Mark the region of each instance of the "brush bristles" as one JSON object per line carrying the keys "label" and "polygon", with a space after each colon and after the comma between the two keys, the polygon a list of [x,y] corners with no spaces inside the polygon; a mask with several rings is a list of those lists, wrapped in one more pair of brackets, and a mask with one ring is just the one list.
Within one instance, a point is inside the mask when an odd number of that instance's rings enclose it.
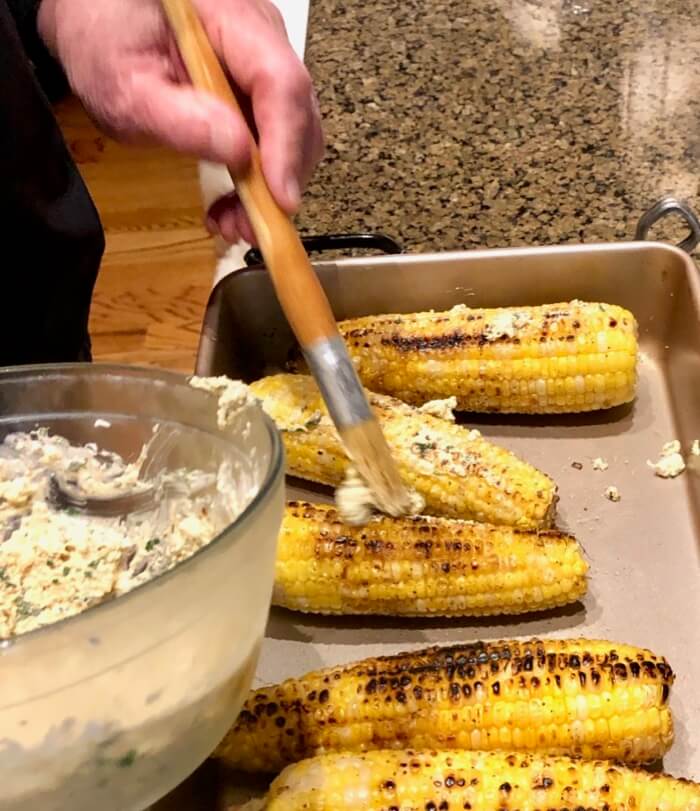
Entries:
{"label": "brush bristles", "polygon": [[411,513],[414,501],[403,483],[387,442],[376,419],[372,419],[343,429],[340,433],[342,441],[348,455],[359,474],[363,478],[372,494],[373,500],[380,511],[394,517],[399,517]]}

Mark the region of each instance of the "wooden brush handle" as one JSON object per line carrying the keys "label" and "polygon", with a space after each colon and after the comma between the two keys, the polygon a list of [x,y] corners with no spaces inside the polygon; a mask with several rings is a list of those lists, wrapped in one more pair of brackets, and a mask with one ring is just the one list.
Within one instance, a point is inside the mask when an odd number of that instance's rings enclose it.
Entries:
{"label": "wooden brush handle", "polygon": [[[288,215],[279,207],[269,189],[262,170],[259,151],[251,133],[251,161],[248,169],[241,173],[229,169],[238,193],[251,223],[283,310],[302,347],[307,347],[319,340],[338,335],[337,325],[324,292],[312,268],[307,254],[296,230]],[[162,0],[162,4],[178,43],[179,49],[193,85],[219,98],[237,111],[245,121],[240,107],[198,16],[190,0]]]}

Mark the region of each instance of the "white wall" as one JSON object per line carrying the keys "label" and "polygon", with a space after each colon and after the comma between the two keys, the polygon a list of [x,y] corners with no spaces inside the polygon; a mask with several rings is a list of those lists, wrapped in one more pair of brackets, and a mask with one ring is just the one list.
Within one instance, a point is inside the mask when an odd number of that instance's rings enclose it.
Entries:
{"label": "white wall", "polygon": [[281,12],[284,18],[290,40],[297,53],[303,58],[305,47],[309,9],[309,0],[273,0]]}

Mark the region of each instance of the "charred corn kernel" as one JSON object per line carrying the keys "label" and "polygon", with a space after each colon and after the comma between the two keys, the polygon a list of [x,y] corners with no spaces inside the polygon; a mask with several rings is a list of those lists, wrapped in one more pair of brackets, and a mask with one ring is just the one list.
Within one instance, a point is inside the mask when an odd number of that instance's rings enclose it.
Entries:
{"label": "charred corn kernel", "polygon": [[345,525],[334,507],[292,501],[287,506],[278,542],[274,604],[295,610],[329,614],[429,615],[442,616],[513,614],[546,609],[575,601],[585,595],[587,566],[576,539],[559,532],[524,531],[452,519],[420,516],[396,519],[378,515],[362,528]]}
{"label": "charred corn kernel", "polygon": [[[650,762],[664,755],[674,739],[668,697],[674,674],[665,660],[644,649],[602,641],[578,639],[564,640],[501,641],[436,648],[365,660],[353,665],[324,670],[253,692],[216,755],[234,767],[252,771],[274,772],[304,758],[335,751],[357,752],[392,748],[497,750],[501,744],[500,726],[506,723],[512,732],[508,748],[636,763]],[[590,720],[595,738],[588,740],[583,723]]]}
{"label": "charred corn kernel", "polygon": [[601,410],[632,401],[636,390],[637,326],[634,315],[619,306],[576,301],[535,307],[496,309],[471,309],[462,304],[446,312],[426,312],[414,314],[372,316],[345,321],[339,325],[363,383],[374,392],[389,394],[414,405],[455,395],[459,411],[536,414]]}
{"label": "charred corn kernel", "polygon": [[621,811],[626,808],[642,811],[700,811],[700,785],[689,781],[629,768],[598,760],[592,761],[518,753],[470,752],[461,750],[443,751],[382,750],[363,754],[328,754],[290,766],[273,782],[264,806],[267,811],[384,811],[388,809],[431,811],[474,809],[480,811],[503,811],[507,809],[585,809],[589,811]]}
{"label": "charred corn kernel", "polygon": [[[420,411],[393,398],[369,393],[369,399],[377,415],[406,485],[425,498],[427,513],[527,528],[537,528],[551,524],[557,499],[555,484],[550,478],[511,453],[484,439],[476,432]],[[348,460],[313,379],[307,376],[282,374],[263,378],[249,387],[282,432],[287,455],[287,466],[291,474],[313,481],[336,486],[342,482],[348,465]]]}

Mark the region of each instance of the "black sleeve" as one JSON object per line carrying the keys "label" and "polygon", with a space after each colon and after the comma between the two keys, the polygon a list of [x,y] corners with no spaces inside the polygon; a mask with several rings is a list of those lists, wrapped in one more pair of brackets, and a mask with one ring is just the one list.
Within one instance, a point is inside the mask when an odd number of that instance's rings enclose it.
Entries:
{"label": "black sleeve", "polygon": [[65,75],[60,65],[51,55],[41,39],[37,29],[37,17],[40,0],[0,0],[0,4],[5,2],[14,20],[25,50],[37,77],[44,91],[51,101],[56,101],[65,96],[69,89]]}

